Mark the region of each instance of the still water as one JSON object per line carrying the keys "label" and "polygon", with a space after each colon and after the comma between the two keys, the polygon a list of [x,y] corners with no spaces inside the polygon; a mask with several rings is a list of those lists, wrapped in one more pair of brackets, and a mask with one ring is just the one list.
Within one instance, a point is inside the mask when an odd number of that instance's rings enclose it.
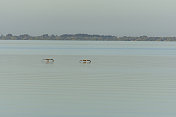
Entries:
{"label": "still water", "polygon": [[[125,42],[103,41],[0,41],[0,116],[5,117],[175,117],[176,115],[176,42]],[[83,64],[78,61],[82,59],[89,59],[93,62],[89,64]],[[48,63],[42,60],[45,58],[51,58],[55,59],[55,62]]]}

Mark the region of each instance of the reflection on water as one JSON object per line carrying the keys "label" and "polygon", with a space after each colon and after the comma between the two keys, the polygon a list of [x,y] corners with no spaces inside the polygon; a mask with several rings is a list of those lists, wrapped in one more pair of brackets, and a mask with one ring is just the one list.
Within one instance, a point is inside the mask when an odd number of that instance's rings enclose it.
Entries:
{"label": "reflection on water", "polygon": [[[16,53],[10,53],[7,47],[14,46],[18,46],[17,41],[4,41],[0,44],[7,48],[0,52],[0,116],[5,117],[59,117],[57,116],[66,117],[144,117],[175,117],[176,99],[175,101],[176,95],[176,56],[164,52],[174,53],[175,51],[167,49],[176,47],[176,43],[155,43],[157,50],[154,50],[156,54],[150,55],[148,50],[140,50],[136,49],[130,51],[129,55],[125,54],[121,54],[124,50],[117,50],[115,51],[123,51],[111,54],[113,55],[106,54],[106,45],[109,48],[120,47],[118,46],[125,47],[131,46],[136,48],[142,45],[145,47],[150,48],[154,45],[149,42],[110,42],[100,42],[97,44],[97,48],[104,47],[105,55],[91,55],[90,51],[85,51],[84,55],[79,53],[83,50],[76,50],[79,54],[70,54],[67,49],[63,49],[64,54],[59,53],[51,55],[51,50],[46,51],[48,48],[44,48],[46,53],[42,52],[44,55],[34,53],[35,48],[40,47],[44,45],[46,47],[47,44],[55,46],[67,46],[67,48],[73,48],[80,47],[74,43],[61,41],[61,43],[49,41],[46,42],[36,43],[36,41],[20,41],[19,43],[19,49],[13,51]],[[79,61],[85,58],[92,60],[91,64],[80,63]],[[55,61],[48,64],[42,59],[49,58],[54,58]],[[90,47],[90,45],[86,45],[86,43],[95,45],[94,42],[79,42],[78,40],[77,44],[82,43],[86,47]],[[162,51],[158,48],[166,46],[166,50]],[[21,47],[29,46],[29,49],[22,49]],[[100,51],[102,54],[102,49],[97,49],[96,52]],[[41,50],[36,49],[36,52],[41,52]],[[141,54],[138,52],[144,52]]]}

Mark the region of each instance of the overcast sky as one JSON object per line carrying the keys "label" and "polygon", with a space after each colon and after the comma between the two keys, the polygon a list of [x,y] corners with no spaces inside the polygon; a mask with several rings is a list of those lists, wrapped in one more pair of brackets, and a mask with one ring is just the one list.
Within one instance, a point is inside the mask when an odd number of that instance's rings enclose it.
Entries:
{"label": "overcast sky", "polygon": [[3,34],[11,33],[17,35],[26,33],[32,35],[39,35],[47,33],[50,34],[56,34],[58,35],[68,33],[77,33],[100,34],[104,34],[120,36],[138,36],[142,35],[155,36],[176,36],[176,0],[0,0],[0,33]]}

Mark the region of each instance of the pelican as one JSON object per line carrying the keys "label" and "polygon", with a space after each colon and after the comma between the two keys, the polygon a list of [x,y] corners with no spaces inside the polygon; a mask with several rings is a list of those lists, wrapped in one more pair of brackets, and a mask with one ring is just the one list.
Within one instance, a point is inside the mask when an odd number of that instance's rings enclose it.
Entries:
{"label": "pelican", "polygon": [[80,60],[80,62],[87,63],[91,63],[91,60],[83,59],[84,60]]}
{"label": "pelican", "polygon": [[49,63],[50,61],[54,62],[54,59],[42,59],[45,60]]}

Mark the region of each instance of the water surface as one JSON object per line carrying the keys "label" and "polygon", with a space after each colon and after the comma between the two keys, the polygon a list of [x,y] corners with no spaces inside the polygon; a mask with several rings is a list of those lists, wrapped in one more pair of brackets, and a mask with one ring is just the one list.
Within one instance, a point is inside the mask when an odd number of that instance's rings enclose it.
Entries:
{"label": "water surface", "polygon": [[[0,116],[7,117],[79,117],[176,117],[175,107],[176,108],[176,61],[176,42],[130,42],[96,41],[0,41]],[[79,63],[79,59],[88,59],[92,60],[92,64],[83,64]],[[44,58],[55,58],[55,63],[47,63],[41,59]]]}

